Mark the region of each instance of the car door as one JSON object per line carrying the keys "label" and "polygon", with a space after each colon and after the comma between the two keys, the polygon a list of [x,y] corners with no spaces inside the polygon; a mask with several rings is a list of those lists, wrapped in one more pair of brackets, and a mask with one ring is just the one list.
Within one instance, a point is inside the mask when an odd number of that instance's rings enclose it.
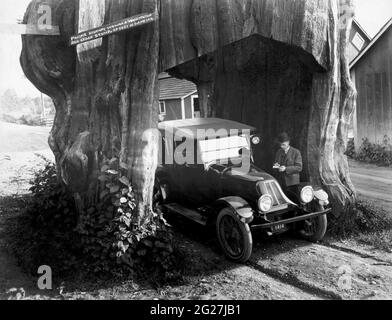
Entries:
{"label": "car door", "polygon": [[[179,149],[179,145],[181,145],[184,141],[175,141],[174,144],[173,165],[172,167],[171,178],[175,186],[176,197],[180,203],[184,205],[189,206],[192,201],[195,197],[196,190],[192,187],[192,182],[197,179],[200,174],[200,170],[194,164],[194,162],[190,163],[182,163],[183,159],[188,159],[187,154],[184,154],[190,152],[194,153],[194,150],[183,149]],[[181,156],[181,163],[176,162],[176,158]],[[182,153],[180,155],[176,153]]]}
{"label": "car door", "polygon": [[188,174],[187,194],[186,195],[189,201],[193,205],[191,206],[200,207],[211,204],[212,202],[216,201],[220,193],[221,186],[220,181],[220,175],[217,171],[210,169],[206,169],[202,164],[197,166],[189,166],[186,173]]}
{"label": "car door", "polygon": [[[189,157],[193,159],[192,163],[186,163],[182,165],[176,164],[176,173],[178,181],[179,181],[178,186],[182,195],[182,200],[183,204],[189,206],[197,208],[211,203],[216,200],[220,189],[220,175],[217,171],[206,168],[205,165],[198,161],[197,155],[196,153]],[[195,142],[195,151],[198,147],[197,142]]]}

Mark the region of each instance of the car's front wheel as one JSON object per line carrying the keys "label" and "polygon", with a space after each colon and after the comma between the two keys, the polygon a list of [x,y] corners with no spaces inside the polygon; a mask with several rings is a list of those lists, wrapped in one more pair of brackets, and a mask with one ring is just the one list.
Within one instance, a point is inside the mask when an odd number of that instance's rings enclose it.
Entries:
{"label": "car's front wheel", "polygon": [[249,260],[252,253],[253,243],[251,231],[249,225],[241,221],[236,213],[230,208],[223,208],[220,212],[217,219],[216,227],[218,240],[224,252],[228,258],[238,263],[244,263]]}
{"label": "car's front wheel", "polygon": [[[326,234],[328,222],[327,221],[327,215],[323,215],[318,217],[306,220],[302,222],[301,227],[299,231],[300,236],[304,239],[311,242],[317,242],[322,240]],[[324,206],[318,204],[314,206],[315,212],[320,212],[325,210]]]}

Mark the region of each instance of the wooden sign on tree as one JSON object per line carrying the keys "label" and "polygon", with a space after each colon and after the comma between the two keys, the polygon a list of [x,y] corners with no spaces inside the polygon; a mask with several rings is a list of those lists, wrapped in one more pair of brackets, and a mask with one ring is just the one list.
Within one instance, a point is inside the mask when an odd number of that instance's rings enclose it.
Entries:
{"label": "wooden sign on tree", "polygon": [[70,45],[72,46],[87,42],[120,32],[124,31],[144,25],[153,22],[158,19],[157,13],[145,13],[131,17],[99,27],[82,32],[77,35],[71,37],[70,41]]}

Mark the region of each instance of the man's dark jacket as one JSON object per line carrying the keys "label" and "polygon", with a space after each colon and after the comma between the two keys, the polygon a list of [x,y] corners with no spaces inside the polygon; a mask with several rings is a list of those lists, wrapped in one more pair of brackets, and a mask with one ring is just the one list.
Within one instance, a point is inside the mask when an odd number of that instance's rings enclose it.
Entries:
{"label": "man's dark jacket", "polygon": [[281,182],[287,187],[298,185],[300,184],[300,173],[302,172],[303,166],[302,157],[300,151],[292,147],[291,146],[287,154],[281,149],[276,153],[275,163],[279,163],[282,166],[286,166],[286,170],[283,174],[279,172]]}

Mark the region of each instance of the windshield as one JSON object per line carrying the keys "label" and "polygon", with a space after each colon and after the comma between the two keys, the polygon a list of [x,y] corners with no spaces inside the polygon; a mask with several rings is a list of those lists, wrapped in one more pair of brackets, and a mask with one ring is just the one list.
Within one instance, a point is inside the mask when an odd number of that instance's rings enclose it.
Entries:
{"label": "windshield", "polygon": [[249,141],[246,136],[231,136],[217,139],[205,140],[199,141],[199,147],[201,159],[204,164],[219,163],[228,163],[241,157],[243,153],[243,150],[250,150],[250,146]]}
{"label": "windshield", "polygon": [[223,172],[227,175],[232,176],[254,175],[257,176],[263,171],[257,167],[253,164],[252,164],[247,168],[240,165],[232,164],[229,163],[228,165],[214,164],[213,164],[209,167],[221,173]]}

